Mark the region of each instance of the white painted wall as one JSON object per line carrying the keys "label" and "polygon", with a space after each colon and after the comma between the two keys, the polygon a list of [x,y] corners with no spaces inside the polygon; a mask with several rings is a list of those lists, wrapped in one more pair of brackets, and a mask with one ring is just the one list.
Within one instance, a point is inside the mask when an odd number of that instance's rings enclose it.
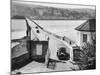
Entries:
{"label": "white painted wall", "polygon": [[[95,32],[89,32],[81,31],[77,31],[77,42],[76,42],[78,46],[82,46],[84,42],[83,41],[83,34],[87,34],[87,42],[91,43],[90,44],[94,43],[92,42],[92,38],[91,37],[95,36]],[[92,36],[92,34],[93,34],[93,35]]]}

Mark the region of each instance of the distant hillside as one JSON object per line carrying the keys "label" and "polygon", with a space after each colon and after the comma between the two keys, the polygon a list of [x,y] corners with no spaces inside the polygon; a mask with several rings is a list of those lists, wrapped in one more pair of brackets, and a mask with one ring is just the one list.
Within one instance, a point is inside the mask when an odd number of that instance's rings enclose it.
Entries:
{"label": "distant hillside", "polygon": [[67,9],[56,8],[43,6],[38,5],[34,5],[24,4],[16,3],[12,2],[12,8],[11,13],[12,11],[11,16],[13,18],[24,18],[21,16],[27,16],[34,17],[34,19],[76,19],[74,20],[81,19],[86,19],[95,18],[96,14],[95,16],[95,10],[89,9],[69,9],[71,8]]}

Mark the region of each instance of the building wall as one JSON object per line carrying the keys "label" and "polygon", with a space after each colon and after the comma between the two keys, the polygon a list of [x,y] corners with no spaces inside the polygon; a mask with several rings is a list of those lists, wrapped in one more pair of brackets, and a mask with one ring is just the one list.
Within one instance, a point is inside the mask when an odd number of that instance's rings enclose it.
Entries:
{"label": "building wall", "polygon": [[[83,41],[83,34],[87,34],[87,43],[88,41],[91,45],[93,43],[92,39],[93,35],[95,37],[95,32],[89,32],[81,31],[77,31],[77,36],[78,34],[77,39],[77,44],[78,46],[82,46],[84,42]],[[94,38],[94,39],[95,39],[96,38]]]}
{"label": "building wall", "polygon": [[[30,57],[32,60],[36,60],[36,61],[44,61],[45,60],[45,56],[48,48],[48,41],[33,41],[31,40],[28,43],[29,44],[28,50],[29,50],[29,53],[30,53]],[[37,46],[41,45],[42,47],[38,47],[42,49],[38,50]],[[41,50],[41,51],[40,50]],[[40,51],[40,52],[39,52]]]}
{"label": "building wall", "polygon": [[39,32],[41,33],[36,33],[36,29],[31,29],[31,31],[29,32],[31,40],[36,40],[43,41],[47,41],[48,37],[48,36],[44,34],[40,29]]}

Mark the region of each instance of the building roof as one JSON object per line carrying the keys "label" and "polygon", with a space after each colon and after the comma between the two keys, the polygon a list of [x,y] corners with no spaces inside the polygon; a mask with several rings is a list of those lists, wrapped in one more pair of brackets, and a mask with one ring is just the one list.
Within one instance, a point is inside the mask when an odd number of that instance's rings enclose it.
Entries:
{"label": "building roof", "polygon": [[86,21],[86,22],[75,28],[76,30],[81,31],[94,32],[96,31],[96,19],[90,19]]}

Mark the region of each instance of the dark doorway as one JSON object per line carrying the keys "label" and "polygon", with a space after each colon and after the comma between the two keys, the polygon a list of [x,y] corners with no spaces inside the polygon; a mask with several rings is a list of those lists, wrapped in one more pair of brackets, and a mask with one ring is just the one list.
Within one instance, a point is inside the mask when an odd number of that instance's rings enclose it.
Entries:
{"label": "dark doorway", "polygon": [[80,60],[81,54],[80,56],[81,52],[81,51],[79,47],[73,47],[73,60],[79,62],[77,61],[81,61]]}
{"label": "dark doorway", "polygon": [[29,42],[28,51],[29,49],[30,59],[40,62],[45,62],[45,57],[48,47],[48,41],[29,41],[28,44]]}

